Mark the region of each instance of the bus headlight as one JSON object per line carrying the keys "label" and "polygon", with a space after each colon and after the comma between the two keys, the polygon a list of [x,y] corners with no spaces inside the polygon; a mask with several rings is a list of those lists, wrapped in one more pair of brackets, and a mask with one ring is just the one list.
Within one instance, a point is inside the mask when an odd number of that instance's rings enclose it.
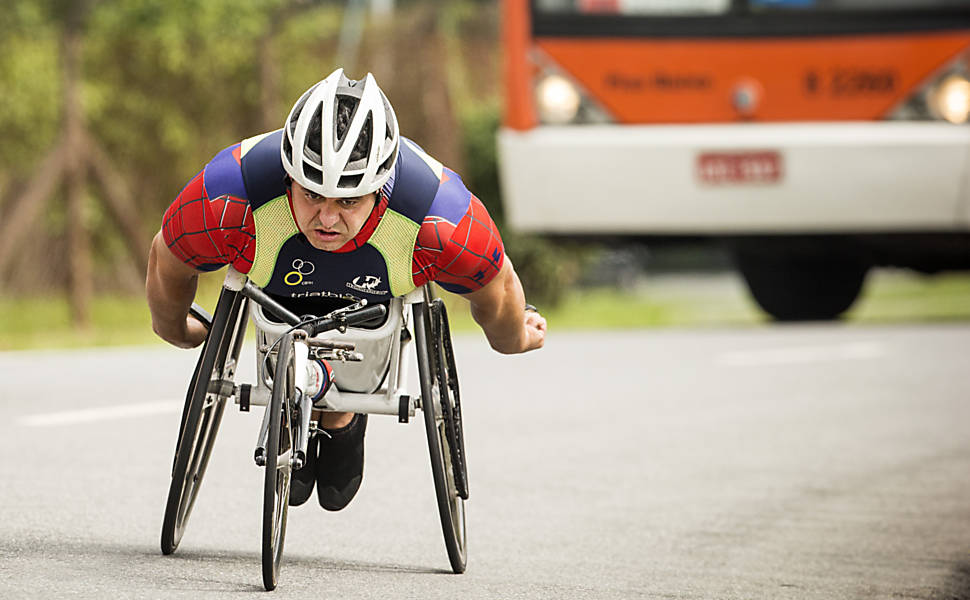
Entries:
{"label": "bus headlight", "polygon": [[953,74],[947,77],[939,85],[932,96],[931,103],[932,109],[941,117],[952,123],[959,124],[965,123],[970,117],[970,81],[962,75]]}
{"label": "bus headlight", "polygon": [[570,122],[577,116],[581,101],[579,93],[573,84],[564,77],[553,74],[543,78],[536,87],[537,102],[540,118],[543,122],[553,124],[565,124]]}

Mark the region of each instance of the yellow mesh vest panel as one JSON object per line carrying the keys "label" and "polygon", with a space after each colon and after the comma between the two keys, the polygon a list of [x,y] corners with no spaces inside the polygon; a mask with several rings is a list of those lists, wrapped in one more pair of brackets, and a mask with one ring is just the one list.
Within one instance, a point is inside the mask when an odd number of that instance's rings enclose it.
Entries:
{"label": "yellow mesh vest panel", "polygon": [[387,209],[380,222],[368,241],[368,243],[377,249],[383,257],[387,266],[390,287],[392,296],[401,296],[415,289],[412,276],[412,259],[419,228],[418,224],[393,210]]}
{"label": "yellow mesh vest panel", "polygon": [[284,242],[294,235],[298,233],[298,229],[292,217],[286,195],[274,199],[253,211],[256,235],[256,248],[253,265],[248,275],[255,285],[263,287],[269,283],[276,265],[278,254]]}

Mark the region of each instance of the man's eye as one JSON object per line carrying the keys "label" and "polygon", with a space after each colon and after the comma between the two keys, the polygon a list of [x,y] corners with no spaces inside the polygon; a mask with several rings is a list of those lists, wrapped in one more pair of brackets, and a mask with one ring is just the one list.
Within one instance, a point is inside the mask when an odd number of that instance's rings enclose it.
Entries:
{"label": "man's eye", "polygon": [[352,208],[357,205],[358,201],[357,199],[342,199],[338,201],[342,206],[348,208]]}

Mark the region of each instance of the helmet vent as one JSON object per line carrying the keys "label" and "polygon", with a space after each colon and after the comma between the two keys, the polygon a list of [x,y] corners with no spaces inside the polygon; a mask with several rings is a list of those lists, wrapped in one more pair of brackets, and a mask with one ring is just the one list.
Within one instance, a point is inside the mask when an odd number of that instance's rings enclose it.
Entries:
{"label": "helmet vent", "polygon": [[359,174],[357,175],[346,175],[341,177],[337,187],[341,188],[354,188],[359,185],[363,178],[363,174]]}
{"label": "helmet vent", "polygon": [[368,114],[360,135],[350,157],[351,161],[366,159],[370,152],[371,141],[373,138],[373,119],[371,114]]}
{"label": "helmet vent", "polygon": [[289,139],[289,136],[286,132],[282,137],[282,141],[283,153],[286,157],[288,161],[292,163],[292,145]]}
{"label": "helmet vent", "polygon": [[380,166],[377,173],[381,174],[389,170],[393,167],[396,157],[396,151],[388,154],[387,158],[385,160]]}
{"label": "helmet vent", "polygon": [[312,87],[300,97],[296,104],[291,112],[291,117],[289,123],[289,129],[291,133],[295,132],[299,117],[307,101],[318,84]]}
{"label": "helmet vent", "polygon": [[354,115],[356,104],[352,99],[346,96],[335,96],[335,110],[334,147],[336,151],[340,151],[346,139],[349,127]]}
{"label": "helmet vent", "polygon": [[322,106],[317,106],[309,127],[305,143],[307,148],[316,155],[312,157],[319,160],[322,148],[322,136],[321,132],[322,114]]}
{"label": "helmet vent", "polygon": [[322,184],[322,172],[314,167],[304,162],[303,167],[303,171],[304,177],[308,180],[313,182],[317,184]]}

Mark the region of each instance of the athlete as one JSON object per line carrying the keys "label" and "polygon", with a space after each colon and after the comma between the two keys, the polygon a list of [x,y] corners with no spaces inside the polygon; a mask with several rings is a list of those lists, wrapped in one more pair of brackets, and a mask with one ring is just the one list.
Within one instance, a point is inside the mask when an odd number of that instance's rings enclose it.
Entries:
{"label": "athlete", "polygon": [[[430,281],[469,300],[472,314],[494,350],[511,355],[543,347],[547,321],[525,301],[522,287],[495,226],[480,200],[468,191],[459,176],[399,133],[394,111],[371,73],[362,80],[350,80],[338,69],[305,92],[294,105],[282,129],[244,140],[221,151],[188,183],[168,209],[150,250],[146,289],[155,333],[168,342],[184,349],[200,345],[207,335],[204,325],[189,315],[200,273],[231,265],[298,314],[322,314],[355,301],[382,302],[405,294]],[[294,474],[289,502],[292,506],[306,503],[316,486],[319,503],[327,510],[342,510],[355,495],[362,481],[366,414],[320,412],[314,416],[325,433],[311,438],[306,465]],[[327,386],[334,382],[333,370],[327,365]]]}

